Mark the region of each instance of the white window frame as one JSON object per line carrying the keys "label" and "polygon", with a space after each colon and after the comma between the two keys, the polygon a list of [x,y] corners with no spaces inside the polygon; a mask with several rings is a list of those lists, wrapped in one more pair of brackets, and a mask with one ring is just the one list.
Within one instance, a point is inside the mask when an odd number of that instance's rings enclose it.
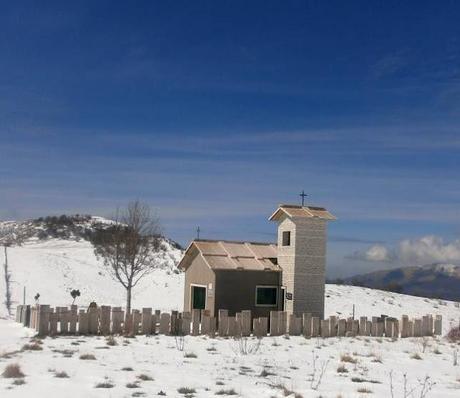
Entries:
{"label": "white window frame", "polygon": [[208,291],[207,285],[198,284],[192,283],[190,283],[189,302],[190,311],[193,311],[193,297],[192,295],[193,287],[198,287],[205,288],[205,310],[207,307],[208,299],[207,295]]}
{"label": "white window frame", "polygon": [[[258,307],[278,307],[279,297],[279,286],[275,285],[256,285],[255,294],[255,306]],[[275,304],[258,304],[257,301],[257,292],[259,288],[275,288],[276,290],[276,300]]]}

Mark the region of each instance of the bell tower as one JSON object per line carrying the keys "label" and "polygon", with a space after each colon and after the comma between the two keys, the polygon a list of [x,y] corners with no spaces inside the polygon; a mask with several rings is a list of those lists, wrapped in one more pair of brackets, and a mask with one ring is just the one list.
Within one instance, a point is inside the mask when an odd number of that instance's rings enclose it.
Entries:
{"label": "bell tower", "polygon": [[323,319],[324,315],[325,279],[327,230],[327,222],[337,219],[324,208],[312,206],[280,205],[269,219],[278,223],[278,263],[282,270],[282,284],[285,294],[284,301],[284,307],[288,314],[294,314],[300,316],[304,313],[310,313]]}

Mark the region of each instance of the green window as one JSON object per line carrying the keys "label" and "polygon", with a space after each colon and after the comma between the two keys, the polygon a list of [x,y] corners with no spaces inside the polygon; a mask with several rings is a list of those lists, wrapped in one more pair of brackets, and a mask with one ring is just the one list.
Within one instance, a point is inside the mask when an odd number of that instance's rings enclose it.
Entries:
{"label": "green window", "polygon": [[259,306],[276,306],[277,304],[278,292],[278,288],[275,286],[257,286],[256,289],[256,305]]}

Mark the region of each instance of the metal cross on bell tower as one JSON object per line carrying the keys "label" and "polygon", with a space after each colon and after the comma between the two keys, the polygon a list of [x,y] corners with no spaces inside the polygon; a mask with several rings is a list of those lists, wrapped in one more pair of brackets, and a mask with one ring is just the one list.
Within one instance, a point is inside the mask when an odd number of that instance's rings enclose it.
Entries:
{"label": "metal cross on bell tower", "polygon": [[197,236],[197,240],[201,239],[200,238],[200,233],[201,231],[199,225],[196,230]]}
{"label": "metal cross on bell tower", "polygon": [[309,195],[305,194],[304,190],[301,191],[303,192],[299,195],[301,198],[302,208],[305,204],[305,198]]}

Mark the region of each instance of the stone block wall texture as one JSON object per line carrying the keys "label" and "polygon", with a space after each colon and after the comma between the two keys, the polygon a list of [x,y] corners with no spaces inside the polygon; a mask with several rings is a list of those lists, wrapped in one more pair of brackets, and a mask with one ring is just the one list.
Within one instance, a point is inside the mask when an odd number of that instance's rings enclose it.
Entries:
{"label": "stone block wall texture", "polygon": [[[285,288],[287,293],[292,293],[293,299],[285,301],[285,309],[288,313],[300,316],[304,313],[310,313],[323,320],[324,315],[325,276],[327,229],[326,221],[321,219],[293,218],[286,217],[279,222],[278,229],[278,263],[282,269],[282,284]],[[291,236],[290,246],[283,246],[282,237],[284,231],[289,231]]]}

